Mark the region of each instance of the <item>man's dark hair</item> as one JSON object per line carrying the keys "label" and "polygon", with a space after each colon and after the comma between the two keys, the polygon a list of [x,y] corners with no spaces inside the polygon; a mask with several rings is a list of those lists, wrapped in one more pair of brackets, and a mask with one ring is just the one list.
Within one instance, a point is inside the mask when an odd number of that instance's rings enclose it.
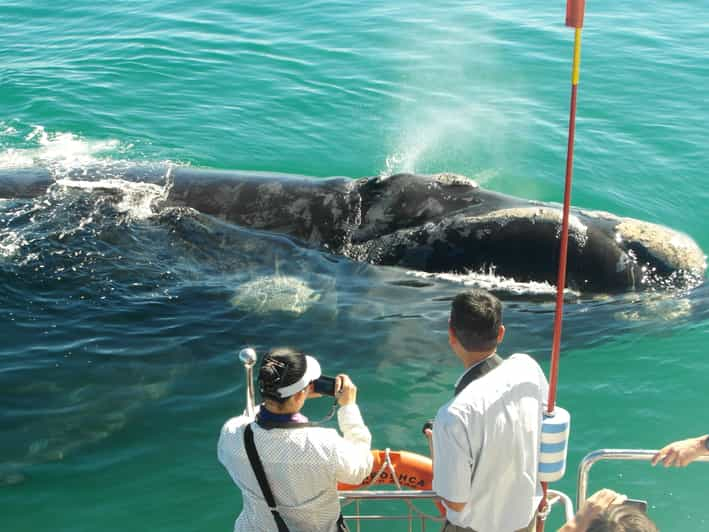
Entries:
{"label": "man's dark hair", "polygon": [[488,351],[496,347],[500,327],[502,323],[502,305],[499,299],[485,290],[479,289],[475,289],[458,294],[453,300],[450,317],[450,325],[456,338],[466,351]]}
{"label": "man's dark hair", "polygon": [[307,362],[304,354],[290,348],[273,348],[263,359],[259,370],[258,381],[259,389],[261,396],[281,403],[285,402],[289,398],[281,398],[277,390],[296,382],[303,376],[306,370]]}
{"label": "man's dark hair", "polygon": [[620,504],[608,508],[592,521],[587,529],[587,532],[658,532],[657,527],[647,515],[640,509],[630,505]]}

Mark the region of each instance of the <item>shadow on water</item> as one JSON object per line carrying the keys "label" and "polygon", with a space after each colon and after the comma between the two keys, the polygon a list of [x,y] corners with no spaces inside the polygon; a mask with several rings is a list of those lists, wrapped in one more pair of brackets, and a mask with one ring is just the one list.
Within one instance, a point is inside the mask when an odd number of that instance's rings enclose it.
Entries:
{"label": "shadow on water", "polygon": [[[452,363],[446,344],[447,317],[451,298],[465,286],[488,283],[489,277],[421,277],[397,268],[373,267],[305,248],[284,237],[246,230],[179,207],[146,213],[143,202],[126,202],[126,190],[55,190],[30,202],[6,201],[0,204],[0,236],[1,332],[6,341],[0,349],[0,485],[23,483],[38,464],[62,460],[105,442],[155,408],[176,412],[217,403],[226,395],[243,394],[241,371],[233,358],[237,349],[250,344],[260,352],[277,345],[294,345],[321,358],[329,374],[354,368],[376,376],[382,388],[378,394],[383,406],[399,398],[386,390],[406,389],[405,378],[423,383],[424,395],[442,386],[443,374]],[[651,327],[659,334],[707,316],[707,288],[701,287],[690,294],[646,293],[586,300],[570,296],[565,313],[564,344],[589,347],[613,337]],[[554,309],[553,297],[531,290],[527,298],[517,285],[508,288],[498,281],[493,288],[506,302],[507,335],[504,352],[526,351],[543,360],[548,356]]]}

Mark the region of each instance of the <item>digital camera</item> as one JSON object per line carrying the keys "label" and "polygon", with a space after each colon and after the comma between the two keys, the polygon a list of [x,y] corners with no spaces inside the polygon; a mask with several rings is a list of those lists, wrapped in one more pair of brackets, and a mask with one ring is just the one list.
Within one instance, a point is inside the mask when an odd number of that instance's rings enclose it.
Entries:
{"label": "digital camera", "polygon": [[322,395],[331,396],[335,397],[336,378],[328,376],[322,375],[313,382],[313,391]]}

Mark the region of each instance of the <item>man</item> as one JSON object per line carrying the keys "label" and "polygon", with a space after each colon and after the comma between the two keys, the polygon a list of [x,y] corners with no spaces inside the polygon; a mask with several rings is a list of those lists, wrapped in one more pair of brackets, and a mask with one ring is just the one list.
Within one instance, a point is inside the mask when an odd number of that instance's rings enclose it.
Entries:
{"label": "man", "polygon": [[542,417],[549,386],[541,367],[527,354],[515,354],[503,361],[495,352],[506,331],[502,323],[502,304],[496,297],[484,290],[474,290],[457,295],[452,304],[448,331],[450,347],[466,369],[456,384],[455,397],[439,409],[432,428],[425,431],[431,445],[434,464],[433,490],[442,498],[447,510],[447,520],[443,532],[506,532],[534,530],[536,510],[541,499],[541,486],[537,477]]}

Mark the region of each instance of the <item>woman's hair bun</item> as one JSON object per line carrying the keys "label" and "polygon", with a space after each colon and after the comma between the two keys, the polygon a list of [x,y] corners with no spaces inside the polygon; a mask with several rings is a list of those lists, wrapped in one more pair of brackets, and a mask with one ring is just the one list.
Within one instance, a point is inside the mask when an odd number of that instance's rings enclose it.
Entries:
{"label": "woman's hair bun", "polygon": [[262,396],[278,400],[282,400],[277,390],[298,381],[305,372],[306,364],[305,355],[290,348],[278,348],[270,351],[264,358],[260,367],[258,379],[259,387]]}
{"label": "woman's hair bun", "polygon": [[269,360],[268,362],[264,363],[260,369],[259,375],[259,379],[262,383],[272,385],[276,384],[281,381],[281,374],[276,366],[277,361],[273,360]]}

